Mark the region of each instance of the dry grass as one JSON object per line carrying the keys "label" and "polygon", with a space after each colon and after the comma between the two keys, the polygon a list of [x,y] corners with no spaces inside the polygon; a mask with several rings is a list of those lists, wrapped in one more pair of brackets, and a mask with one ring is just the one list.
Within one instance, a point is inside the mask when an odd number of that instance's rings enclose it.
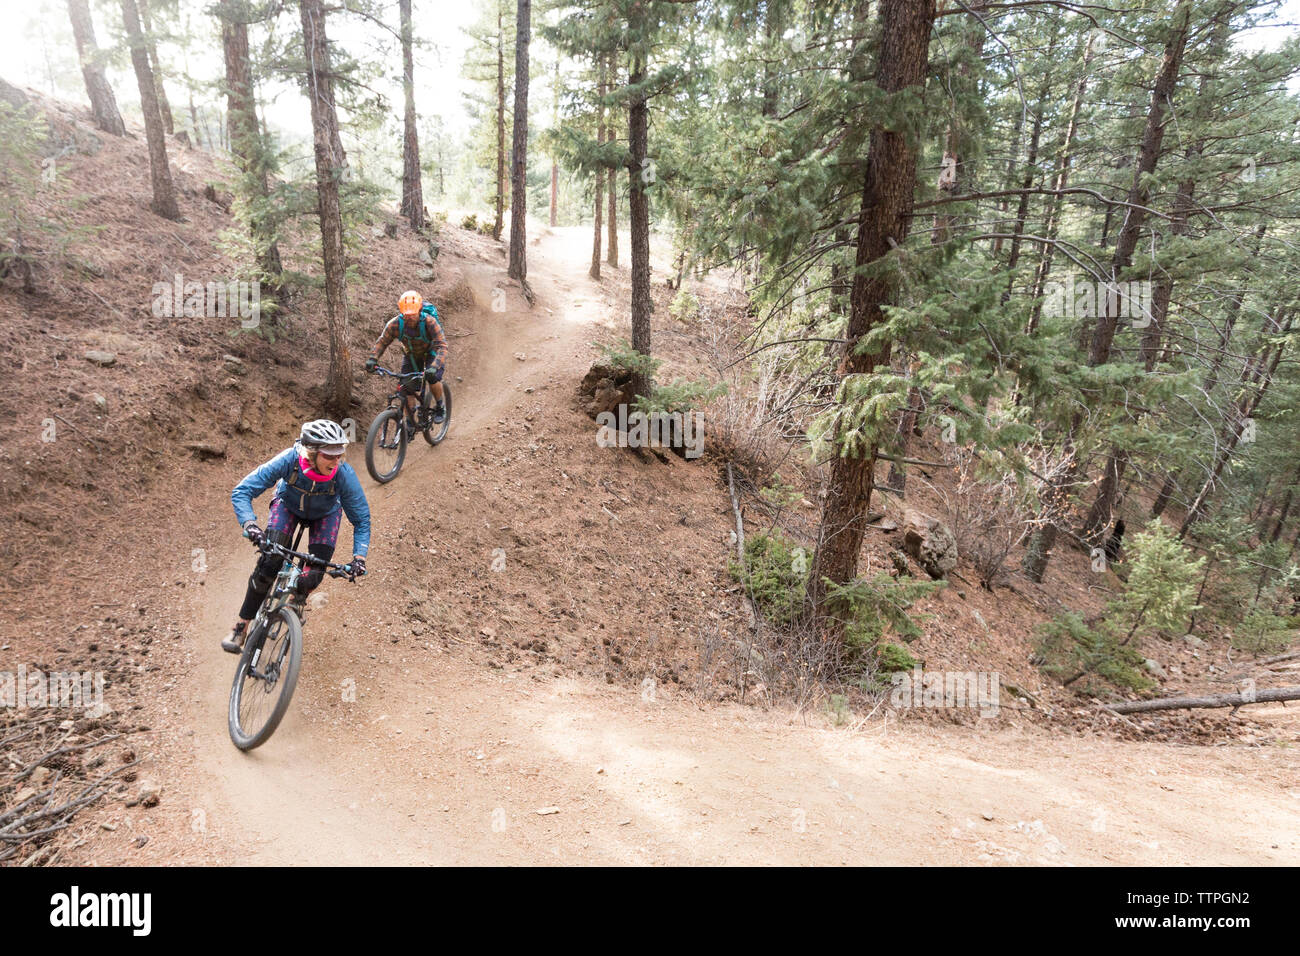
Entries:
{"label": "dry grass", "polygon": [[954,447],[947,457],[955,463],[956,484],[949,488],[934,488],[943,504],[944,517],[955,538],[959,555],[968,559],[979,575],[981,586],[990,591],[1004,577],[1006,561],[1012,551],[1021,545],[1032,531],[1032,518],[1026,506],[1025,493],[1013,476],[1005,473],[994,479],[982,479],[976,474],[977,458],[967,449]]}

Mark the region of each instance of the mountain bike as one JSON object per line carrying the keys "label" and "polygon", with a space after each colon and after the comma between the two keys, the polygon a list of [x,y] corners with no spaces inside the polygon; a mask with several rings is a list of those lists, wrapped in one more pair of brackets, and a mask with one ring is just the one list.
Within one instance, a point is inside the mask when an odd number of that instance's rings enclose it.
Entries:
{"label": "mountain bike", "polygon": [[249,625],[229,698],[228,724],[231,740],[240,750],[251,750],[263,744],[276,729],[287,711],[298,678],[302,653],[302,622],[289,601],[300,578],[309,565],[324,566],[328,575],[356,580],[350,566],[333,564],[297,550],[305,525],[300,523],[291,548],[264,540],[258,546],[262,552],[283,555],[284,561],[272,587]]}
{"label": "mountain bike", "polygon": [[445,438],[451,421],[452,399],[450,386],[443,381],[444,420],[440,423],[434,423],[431,390],[422,370],[401,375],[381,366],[374,369],[374,373],[398,379],[399,389],[388,396],[388,407],[376,416],[367,434],[365,458],[368,472],[376,482],[387,483],[397,476],[404,461],[408,442],[404,420],[404,394],[400,387],[404,382],[418,377],[421,381],[414,418],[417,430],[421,431],[430,446],[436,446]]}

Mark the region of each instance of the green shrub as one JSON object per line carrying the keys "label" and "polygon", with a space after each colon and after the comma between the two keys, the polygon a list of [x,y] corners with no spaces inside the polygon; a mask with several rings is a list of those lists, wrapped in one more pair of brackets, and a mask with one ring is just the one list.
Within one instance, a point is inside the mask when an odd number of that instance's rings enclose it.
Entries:
{"label": "green shrub", "polygon": [[700,304],[698,298],[683,287],[677,293],[669,305],[669,314],[675,320],[681,322],[688,322],[698,316],[700,309]]}
{"label": "green shrub", "polygon": [[886,643],[877,646],[877,669],[881,672],[888,673],[910,671],[919,666],[919,662],[904,648],[898,645]]}
{"label": "green shrub", "polygon": [[947,582],[895,578],[881,571],[869,582],[857,577],[843,587],[827,581],[827,602],[830,613],[845,624],[845,640],[850,649],[862,653],[873,650],[886,634],[892,633],[908,643],[924,635],[919,626],[908,613],[915,602],[945,587]]}
{"label": "green shrub", "polygon": [[479,227],[478,219],[476,214],[472,213],[463,217],[460,223],[460,228],[472,231],[478,231]]}
{"label": "green shrub", "polygon": [[598,344],[604,363],[630,374],[641,374],[648,380],[652,380],[663,361],[635,350],[624,340],[619,340],[613,345]]}
{"label": "green shrub", "polygon": [[842,726],[852,717],[847,697],[841,694],[831,694],[825,705],[825,710],[828,716],[836,726]]}
{"label": "green shrub", "polygon": [[683,413],[693,411],[699,406],[715,400],[727,391],[724,382],[710,386],[705,380],[689,381],[678,379],[669,384],[653,386],[651,396],[638,396],[634,404],[635,409],[647,414],[656,413]]}
{"label": "green shrub", "polygon": [[808,556],[805,550],[797,546],[777,530],[769,534],[759,534],[748,537],[745,543],[745,569],[735,560],[729,560],[728,569],[732,578],[743,585],[759,610],[770,623],[779,627],[790,626],[801,610],[806,585]]}
{"label": "green shrub", "polygon": [[1295,621],[1262,609],[1255,609],[1246,615],[1233,631],[1231,647],[1259,656],[1280,653],[1289,647],[1295,636]]}
{"label": "green shrub", "polygon": [[[918,623],[907,613],[916,601],[946,586],[945,582],[898,580],[883,572],[870,581],[857,579],[842,588],[828,583],[827,600],[830,613],[844,623],[849,665],[871,669],[873,665],[890,669],[911,669],[917,663],[903,648],[879,643],[887,634],[894,634],[907,643],[922,635]],[[775,627],[793,626],[802,612],[812,554],[777,531],[748,537],[745,544],[745,569],[732,559],[727,565],[731,578],[743,584],[763,617]]]}
{"label": "green shrub", "polygon": [[1128,555],[1129,574],[1123,594],[1109,602],[1094,624],[1087,623],[1075,612],[1064,613],[1041,627],[1038,653],[1044,670],[1069,685],[1090,674],[1118,687],[1143,691],[1156,685],[1144,671],[1144,656],[1140,650],[1142,637],[1159,635],[1172,636],[1181,633],[1190,614],[1198,609],[1194,601],[1205,558],[1192,559],[1190,550],[1157,518],[1132,537]]}
{"label": "green shrub", "polygon": [[1103,621],[1095,627],[1089,626],[1077,612],[1067,612],[1044,624],[1040,631],[1039,653],[1043,670],[1069,684],[1088,674],[1093,674],[1117,686],[1140,691],[1156,686],[1144,671],[1144,658],[1134,645],[1125,645],[1109,624]]}
{"label": "green shrub", "polygon": [[770,480],[769,484],[759,490],[760,496],[778,511],[791,507],[801,501],[804,496],[803,491],[787,483],[779,473],[775,473]]}
{"label": "green shrub", "polygon": [[48,132],[44,114],[30,104],[17,108],[0,101],[0,280],[12,273],[23,277],[23,289],[28,292],[34,291],[34,271],[41,261],[40,248],[34,241],[37,233],[50,231],[55,222],[32,215],[28,205],[30,197],[42,187],[42,178],[45,168],[58,175],[54,165],[56,159],[42,159],[41,149]]}
{"label": "green shrub", "polygon": [[1192,559],[1190,551],[1163,522],[1154,518],[1145,530],[1133,535],[1129,552],[1129,574],[1125,590],[1118,599],[1109,603],[1104,616],[1117,632],[1123,630],[1125,644],[1144,634],[1164,634],[1172,636],[1186,626],[1188,616],[1199,608],[1194,604],[1200,572],[1204,569],[1205,558]]}

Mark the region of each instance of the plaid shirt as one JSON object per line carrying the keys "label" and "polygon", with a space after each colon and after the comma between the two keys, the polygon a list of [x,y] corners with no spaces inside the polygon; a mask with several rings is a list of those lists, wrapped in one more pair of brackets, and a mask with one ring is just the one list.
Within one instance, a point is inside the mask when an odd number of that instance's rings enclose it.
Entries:
{"label": "plaid shirt", "polygon": [[445,366],[448,345],[439,321],[426,315],[425,322],[430,341],[426,343],[419,336],[419,317],[405,322],[406,335],[400,339],[398,333],[400,315],[396,316],[388,321],[370,354],[377,360],[381,357],[386,348],[396,340],[404,351],[411,356],[412,360],[427,364],[430,350],[434,352],[438,363]]}

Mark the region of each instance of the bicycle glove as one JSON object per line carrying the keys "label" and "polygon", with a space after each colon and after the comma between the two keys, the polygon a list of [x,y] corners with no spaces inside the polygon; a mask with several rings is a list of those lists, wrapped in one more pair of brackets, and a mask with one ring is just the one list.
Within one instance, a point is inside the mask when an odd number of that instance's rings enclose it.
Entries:
{"label": "bicycle glove", "polygon": [[377,366],[377,359],[370,355],[365,362],[365,368],[367,372],[373,372]]}
{"label": "bicycle glove", "polygon": [[354,575],[358,577],[364,576],[366,573],[365,558],[358,556],[354,556],[351,563],[351,568]]}
{"label": "bicycle glove", "polygon": [[244,527],[244,534],[254,545],[260,547],[264,539],[264,533],[255,522],[249,522]]}

